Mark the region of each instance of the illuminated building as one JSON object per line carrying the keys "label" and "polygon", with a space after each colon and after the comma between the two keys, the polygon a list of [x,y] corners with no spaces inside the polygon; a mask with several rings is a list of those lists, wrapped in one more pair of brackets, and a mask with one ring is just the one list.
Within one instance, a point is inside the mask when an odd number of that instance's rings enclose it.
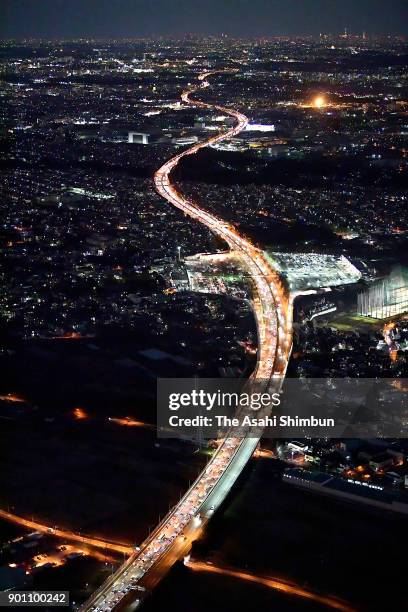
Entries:
{"label": "illuminated building", "polygon": [[365,292],[358,294],[358,313],[364,316],[369,316],[375,318],[382,319],[397,315],[408,311],[408,272],[406,268],[399,266],[394,268],[389,277],[374,284]]}
{"label": "illuminated building", "polygon": [[267,254],[267,257],[278,271],[287,279],[292,290],[338,286],[357,282],[361,278],[361,274],[357,269],[346,257],[314,253],[280,253],[274,252]]}
{"label": "illuminated building", "polygon": [[148,144],[149,140],[149,134],[145,133],[129,132],[128,137],[128,141],[129,143],[133,143],[144,144],[144,145]]}

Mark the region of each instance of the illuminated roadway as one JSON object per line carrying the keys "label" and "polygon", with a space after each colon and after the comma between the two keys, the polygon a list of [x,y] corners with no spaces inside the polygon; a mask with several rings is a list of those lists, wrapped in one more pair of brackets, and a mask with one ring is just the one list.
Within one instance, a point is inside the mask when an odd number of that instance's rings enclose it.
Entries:
{"label": "illuminated roadway", "polygon": [[310,600],[328,607],[344,612],[356,612],[347,602],[342,601],[335,597],[326,595],[308,590],[298,584],[290,583],[278,578],[274,578],[259,576],[245,572],[225,567],[221,567],[196,561],[189,561],[184,564],[194,571],[199,571],[224,575],[230,577],[250,582],[285,593]]}
{"label": "illuminated roadway", "polygon": [[38,532],[60,538],[64,540],[77,542],[103,550],[128,555],[132,552],[132,548],[128,545],[107,541],[94,537],[78,534],[74,532],[44,525],[33,520],[29,520],[11,513],[4,510],[0,510],[0,518]]}
{"label": "illuminated roadway", "polygon": [[[82,612],[91,610],[108,612],[113,609],[136,609],[142,602],[146,595],[162,578],[174,563],[188,553],[193,541],[198,538],[205,524],[224,500],[258,444],[260,432],[242,437],[234,437],[232,432],[221,443],[207,465],[180,501],[129,558],[90,598],[81,608]],[[183,93],[181,97],[184,103],[199,107],[217,110],[236,119],[234,126],[184,151],[167,161],[154,175],[155,186],[159,194],[184,213],[203,224],[226,242],[252,280],[253,288],[253,309],[258,331],[258,344],[257,361],[252,380],[262,386],[262,390],[272,392],[279,389],[285,374],[292,343],[292,303],[278,276],[261,251],[246,238],[239,234],[233,226],[184,197],[170,181],[170,174],[184,156],[195,154],[200,149],[237,135],[246,127],[249,118],[233,109],[189,99],[196,90],[210,86],[207,78],[210,74],[221,71],[204,72],[198,76],[199,84]]]}

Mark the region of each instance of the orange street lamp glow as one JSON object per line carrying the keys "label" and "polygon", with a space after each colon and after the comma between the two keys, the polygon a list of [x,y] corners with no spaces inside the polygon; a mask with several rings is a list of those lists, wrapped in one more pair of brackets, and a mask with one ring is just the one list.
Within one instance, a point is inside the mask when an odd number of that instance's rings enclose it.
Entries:
{"label": "orange street lamp glow", "polygon": [[325,98],[322,96],[317,96],[314,100],[313,105],[317,108],[323,108],[326,104]]}

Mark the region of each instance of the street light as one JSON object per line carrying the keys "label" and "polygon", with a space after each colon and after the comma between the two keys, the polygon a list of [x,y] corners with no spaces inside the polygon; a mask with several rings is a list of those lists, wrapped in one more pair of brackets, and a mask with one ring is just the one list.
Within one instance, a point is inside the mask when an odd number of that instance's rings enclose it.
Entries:
{"label": "street light", "polygon": [[325,96],[318,95],[320,96],[316,96],[313,102],[313,104],[315,107],[316,108],[324,108],[322,107],[326,106],[326,101],[324,97]]}

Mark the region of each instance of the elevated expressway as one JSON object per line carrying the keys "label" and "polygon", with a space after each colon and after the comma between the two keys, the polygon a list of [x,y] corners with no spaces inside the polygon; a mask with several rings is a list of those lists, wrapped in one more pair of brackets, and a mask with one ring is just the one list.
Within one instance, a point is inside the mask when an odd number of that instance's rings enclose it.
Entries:
{"label": "elevated expressway", "polygon": [[[156,585],[175,562],[187,554],[193,541],[198,538],[206,523],[224,500],[237,478],[252,455],[259,440],[259,434],[235,437],[232,431],[221,443],[214,455],[184,496],[142,544],[129,558],[91,597],[81,608],[81,612],[90,610],[107,612],[115,608],[132,611],[141,605],[147,593]],[[244,129],[248,122],[247,117],[235,110],[190,99],[191,94],[198,90],[209,86],[207,78],[213,71],[198,75],[199,85],[182,93],[184,103],[204,108],[215,109],[236,119],[236,125],[184,151],[167,161],[154,175],[155,186],[159,194],[187,215],[200,222],[225,241],[238,258],[243,268],[252,279],[254,296],[253,307],[258,333],[257,365],[251,379],[261,385],[263,390],[271,392],[278,389],[284,377],[291,348],[292,304],[279,278],[261,251],[237,232],[233,226],[185,198],[170,181],[170,174],[184,156],[196,153],[199,149],[232,137]]]}

